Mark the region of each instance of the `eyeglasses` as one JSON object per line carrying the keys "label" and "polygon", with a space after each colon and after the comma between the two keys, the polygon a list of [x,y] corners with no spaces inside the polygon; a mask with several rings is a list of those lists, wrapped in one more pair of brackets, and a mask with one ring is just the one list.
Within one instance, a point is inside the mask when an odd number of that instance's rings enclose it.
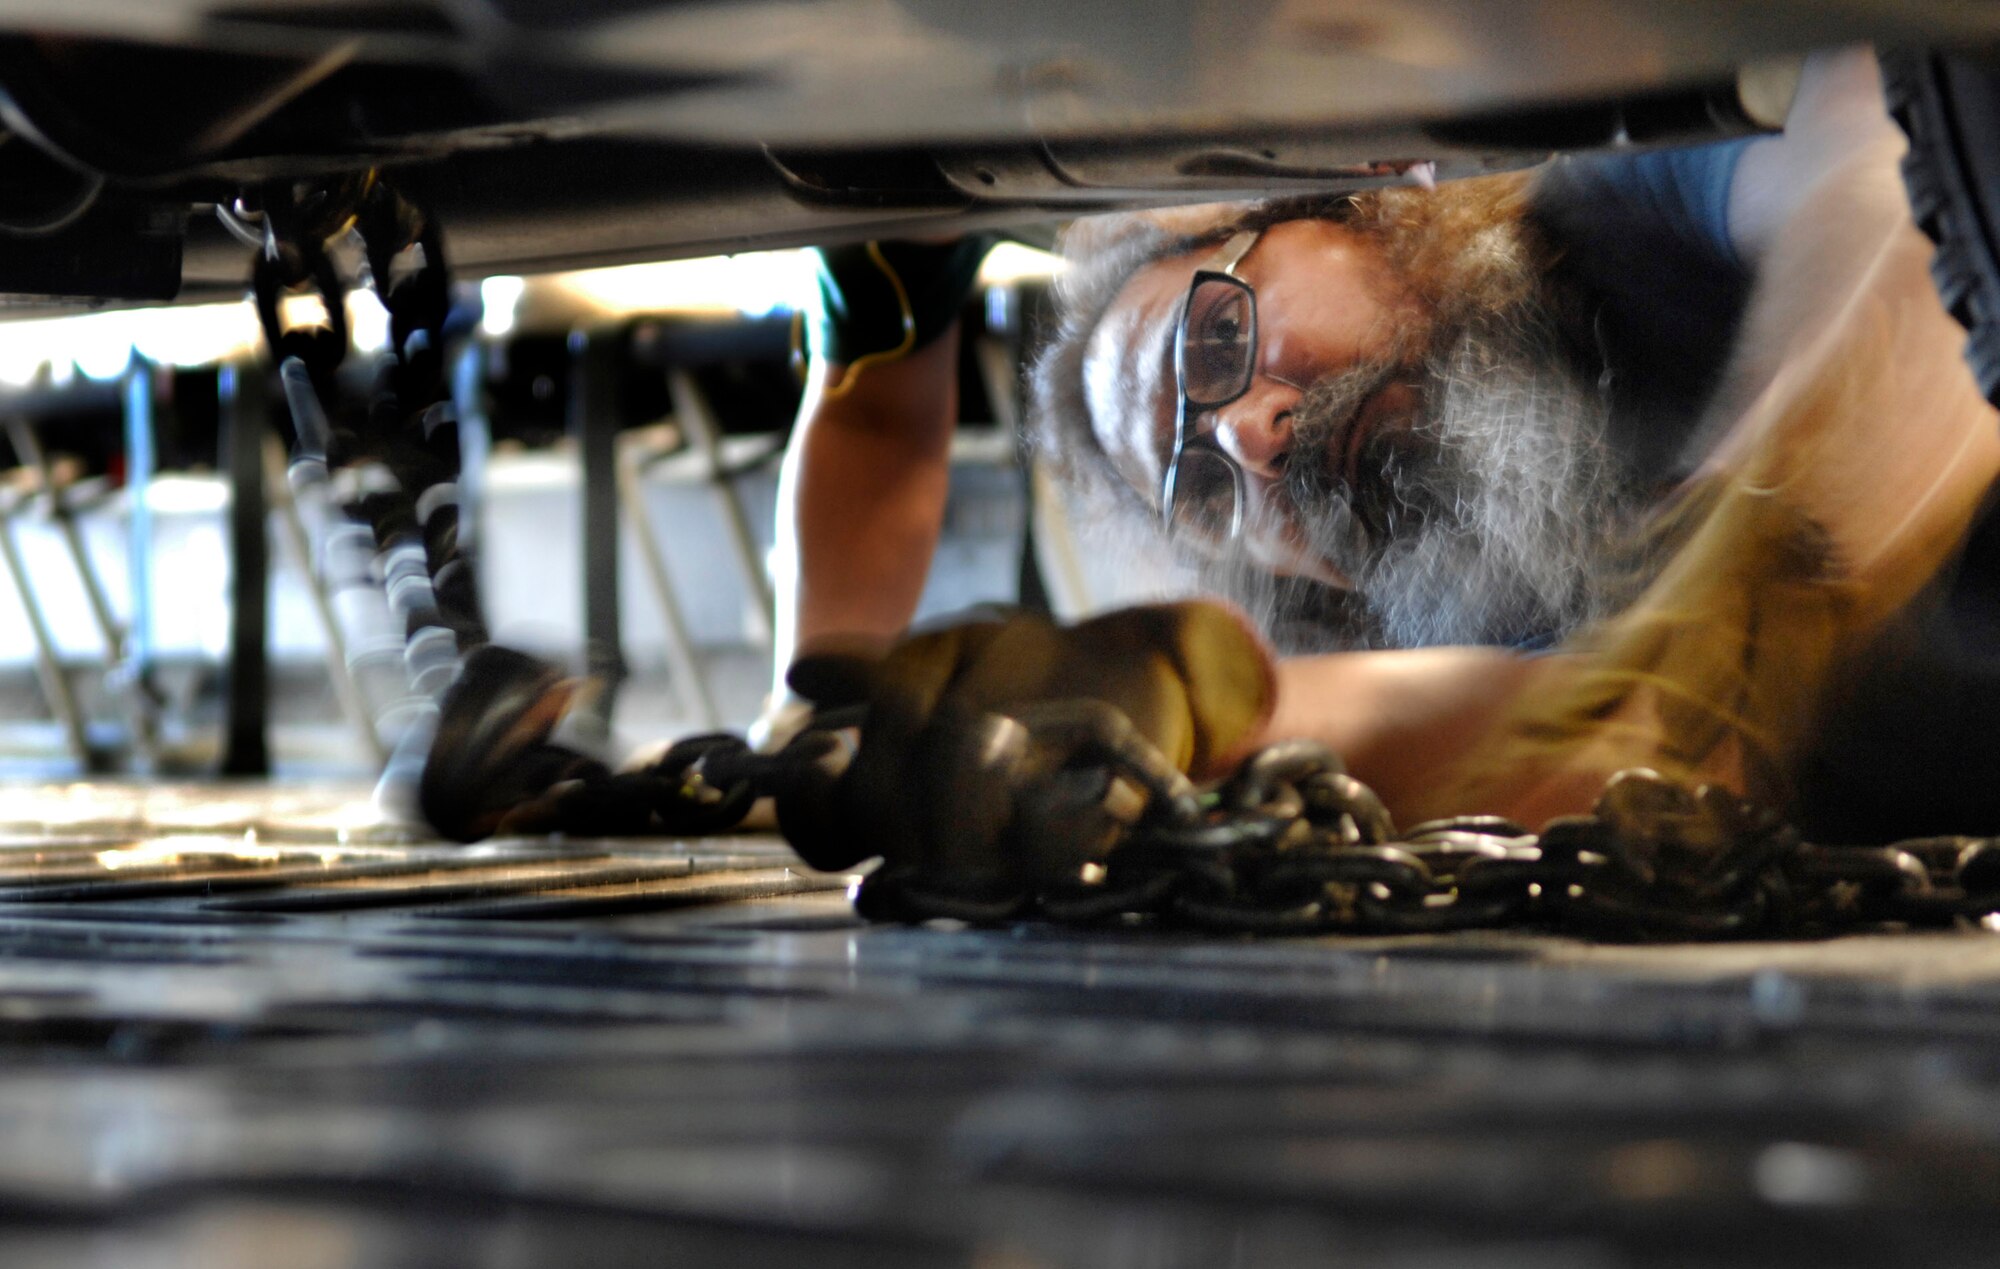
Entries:
{"label": "eyeglasses", "polygon": [[1245,474],[1215,438],[1214,427],[1190,436],[1200,417],[1236,400],[1248,391],[1256,370],[1257,326],[1254,289],[1233,273],[1261,236],[1261,229],[1237,233],[1193,275],[1175,333],[1174,355],[1178,397],[1172,449],[1161,482],[1159,501],[1163,526],[1171,537],[1189,536],[1212,542],[1235,539],[1241,536],[1247,498]]}

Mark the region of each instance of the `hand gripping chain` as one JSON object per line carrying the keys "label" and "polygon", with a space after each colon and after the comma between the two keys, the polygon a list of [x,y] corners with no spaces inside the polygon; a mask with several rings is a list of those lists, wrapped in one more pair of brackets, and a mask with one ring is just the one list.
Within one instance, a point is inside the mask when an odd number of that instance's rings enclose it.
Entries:
{"label": "hand gripping chain", "polygon": [[810,866],[839,871],[881,857],[854,893],[858,912],[872,920],[1143,922],[1212,931],[1288,935],[1410,933],[1520,927],[1613,939],[1723,939],[1978,923],[2000,911],[2000,839],[1949,837],[1850,848],[1808,844],[1778,818],[1710,785],[1691,791],[1641,769],[1614,775],[1590,815],[1555,819],[1538,834],[1493,816],[1431,821],[1399,832],[1378,798],[1321,745],[1293,740],[1257,752],[1220,785],[1198,791],[1110,707],[1086,700],[965,718],[915,766],[870,774],[852,740],[855,719],[823,716],[778,754],[758,754],[732,734],[691,737],[642,770],[619,773],[547,740],[572,684],[520,654],[489,647],[473,654],[447,705],[424,788],[424,808],[439,831],[468,840],[492,832],[697,835],[735,827],[759,797],[774,798],[781,830]]}

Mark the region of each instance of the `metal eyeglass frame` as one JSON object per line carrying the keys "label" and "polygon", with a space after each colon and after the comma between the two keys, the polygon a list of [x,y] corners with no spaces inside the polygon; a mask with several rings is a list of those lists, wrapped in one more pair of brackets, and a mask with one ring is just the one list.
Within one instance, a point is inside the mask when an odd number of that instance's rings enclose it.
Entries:
{"label": "metal eyeglass frame", "polygon": [[[1229,538],[1232,542],[1241,536],[1247,497],[1246,482],[1242,468],[1213,437],[1214,429],[1189,437],[1190,423],[1243,397],[1254,378],[1258,336],[1255,292],[1249,283],[1234,275],[1237,268],[1262,235],[1261,229],[1238,232],[1194,272],[1182,303],[1175,331],[1174,358],[1177,398],[1173,445],[1161,481],[1159,500],[1162,528],[1171,536],[1173,532],[1176,488],[1182,456],[1191,445],[1214,453],[1228,467],[1235,485]],[[1206,283],[1221,282],[1242,290],[1247,301],[1250,323],[1249,348],[1240,384],[1226,397],[1196,404],[1187,395],[1186,352],[1189,319],[1196,292]]]}

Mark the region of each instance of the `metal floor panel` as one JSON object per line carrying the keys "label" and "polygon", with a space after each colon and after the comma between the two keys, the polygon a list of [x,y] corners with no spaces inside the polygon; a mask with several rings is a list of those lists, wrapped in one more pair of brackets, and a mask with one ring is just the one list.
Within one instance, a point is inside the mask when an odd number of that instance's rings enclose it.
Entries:
{"label": "metal floor panel", "polygon": [[439,846],[374,823],[351,790],[92,785],[0,794],[0,1265],[442,1266],[446,1264],[1241,1265],[1538,1266],[1988,1263],[2000,1216],[2000,941],[1983,932],[1700,947],[1615,947],[1517,935],[1262,942],[1121,930],[869,928],[850,917],[842,879],[805,871],[771,838]]}

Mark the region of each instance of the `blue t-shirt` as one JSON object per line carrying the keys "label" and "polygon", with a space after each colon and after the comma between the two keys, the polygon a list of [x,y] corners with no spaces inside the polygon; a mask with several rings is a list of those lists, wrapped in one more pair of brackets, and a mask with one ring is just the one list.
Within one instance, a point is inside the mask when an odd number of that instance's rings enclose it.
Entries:
{"label": "blue t-shirt", "polygon": [[1612,373],[1613,443],[1640,469],[1668,482],[1683,475],[1684,448],[1727,363],[1747,303],[1752,277],[1730,238],[1726,214],[1737,164],[1751,139],[1688,148],[1561,157],[1536,174],[1531,212],[1559,254],[1555,270],[1580,291],[1591,308],[1594,332]]}

